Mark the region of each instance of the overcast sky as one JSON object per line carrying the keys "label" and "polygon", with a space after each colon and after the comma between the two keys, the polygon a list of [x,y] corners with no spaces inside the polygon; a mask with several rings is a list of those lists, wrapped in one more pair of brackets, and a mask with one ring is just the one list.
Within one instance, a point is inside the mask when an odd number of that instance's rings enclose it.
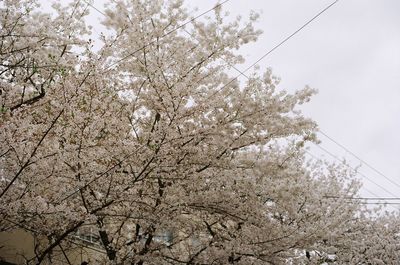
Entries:
{"label": "overcast sky", "polygon": [[[259,63],[260,69],[272,68],[274,73],[282,78],[280,88],[292,91],[308,85],[320,91],[310,103],[302,108],[306,115],[317,121],[322,131],[343,145],[400,186],[400,158],[398,154],[400,149],[400,16],[400,0],[341,0],[283,45]],[[255,25],[264,32],[257,43],[253,43],[241,50],[247,61],[244,65],[236,66],[240,69],[245,69],[273,47],[334,1],[322,0],[281,0],[277,1],[267,0],[231,0],[222,7],[233,16],[241,15],[245,18],[253,10],[262,12],[259,22]],[[360,169],[365,187],[361,192],[362,196],[400,197],[400,188],[364,165]],[[341,158],[346,158],[353,167],[359,166],[360,162],[321,134],[322,147]],[[192,13],[194,17],[217,4],[216,0],[189,0],[185,2],[189,10],[199,7],[198,11]],[[102,15],[93,10],[90,22],[98,33],[104,30],[97,24]],[[330,156],[314,146],[311,151],[314,155],[332,160]],[[94,0],[93,4],[101,11],[106,0]],[[365,176],[384,187],[386,191],[366,179]]]}
{"label": "overcast sky", "polygon": [[[340,1],[306,28],[259,64],[263,67],[272,67],[275,73],[282,77],[282,87],[289,90],[300,88],[306,84],[318,89],[319,93],[304,109],[304,113],[316,120],[324,132],[356,154],[396,183],[400,183],[399,155],[400,141],[398,136],[400,125],[400,1],[347,0]],[[263,47],[269,47],[300,26],[332,1],[288,1],[254,1],[254,8],[265,10],[260,24],[265,33],[258,43],[254,45],[255,57]],[[391,192],[388,193],[369,181],[364,181],[366,188],[379,196],[400,196],[400,188],[393,184],[363,165],[359,171]],[[321,135],[322,146],[341,157],[347,157],[355,167],[360,163],[326,138]],[[319,156],[318,150],[312,149]],[[372,196],[367,193],[362,194],[366,196]],[[245,10],[245,4],[240,9]]]}
{"label": "overcast sky", "polygon": [[[303,110],[306,115],[317,121],[322,131],[347,148],[396,183],[400,183],[400,163],[398,154],[400,149],[400,19],[400,0],[343,0],[338,2],[291,39],[259,63],[260,68],[271,67],[276,75],[280,76],[282,80],[280,87],[290,92],[308,85],[320,91]],[[246,16],[251,10],[262,11],[260,22],[256,25],[265,32],[259,40],[242,50],[247,60],[246,64],[237,68],[245,69],[287,36],[291,34],[333,1],[323,0],[282,0],[278,1],[256,0],[231,0],[223,7],[234,15]],[[366,189],[379,196],[386,197],[400,196],[400,188],[364,165],[358,170],[362,173]],[[322,146],[338,157],[345,158],[355,167],[361,165],[359,161],[321,134]],[[198,5],[201,11],[213,5],[215,1],[191,1],[190,5]],[[312,148],[311,152],[318,157],[324,155],[328,160],[332,157],[317,148]],[[369,181],[365,176],[384,187],[388,192]],[[372,197],[364,188],[361,195]]]}

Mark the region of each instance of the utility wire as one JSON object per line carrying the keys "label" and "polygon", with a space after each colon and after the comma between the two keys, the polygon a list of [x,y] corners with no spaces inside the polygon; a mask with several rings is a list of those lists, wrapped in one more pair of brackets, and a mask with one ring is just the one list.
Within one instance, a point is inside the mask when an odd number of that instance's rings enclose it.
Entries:
{"label": "utility wire", "polygon": [[357,159],[362,163],[366,165],[369,168],[378,174],[383,177],[391,183],[396,186],[400,188],[400,185],[385,175],[380,171],[376,169],[376,168],[372,166],[360,157],[353,152],[351,151],[343,145],[338,142],[321,130],[319,130],[320,133],[337,145]]}
{"label": "utility wire", "polygon": [[[377,205],[400,205],[400,202],[394,203],[396,202],[358,202],[358,204],[362,204]],[[397,210],[398,210],[400,209],[393,207]]]}
{"label": "utility wire", "polygon": [[[249,78],[245,73],[281,46],[316,19],[324,13],[340,0],[336,0],[319,12],[299,28],[276,45],[243,71],[241,71],[235,67],[232,67],[240,74],[223,86],[224,87],[228,85],[238,78],[239,76],[243,76],[249,79]],[[221,3],[193,18],[161,36],[159,37],[161,38],[165,37],[190,23],[191,23],[204,15],[221,6],[231,0],[226,0]],[[338,145],[379,174],[383,176],[393,184],[400,187],[400,185],[394,182],[388,178],[382,173],[373,167],[357,156],[352,152],[324,133],[320,130],[321,133],[329,139]],[[140,51],[154,43],[157,40],[154,40],[124,57],[109,65],[106,69],[107,70],[125,60]],[[394,196],[396,196],[385,188],[374,181],[362,173],[357,172],[362,176],[385,191]],[[85,0],[82,0],[89,5],[95,10],[106,17],[106,14],[98,9],[96,7]],[[317,145],[320,148],[336,159],[340,161],[337,157],[325,149]],[[186,30],[184,31],[193,37],[193,35]],[[355,171],[357,171],[348,165],[346,165]],[[373,196],[373,193],[369,191]]]}
{"label": "utility wire", "polygon": [[107,16],[106,14],[97,8],[88,1],[86,0],[81,0],[84,2],[99,13],[103,15],[103,16]]}
{"label": "utility wire", "polygon": [[[250,79],[245,73],[265,58],[270,54],[281,46],[291,38],[295,35],[302,30],[312,22],[338,2],[340,0],[336,0],[323,9],[295,31],[280,42],[262,56],[258,60],[242,71],[228,64],[230,66],[234,69],[240,74],[223,86],[224,87],[228,85],[235,80],[240,76],[244,76],[245,78]],[[364,174],[359,172],[349,165],[344,164],[349,167],[360,175],[390,194],[396,196],[391,192]],[[364,161],[349,150],[328,136],[320,130],[321,133],[330,139],[350,153],[362,162],[366,164]],[[340,162],[340,159],[324,148],[318,145],[317,146]],[[391,180],[372,167],[368,166],[373,169],[381,175],[383,176],[394,184],[400,187],[397,183],[392,182]],[[186,33],[193,37],[195,37],[191,33],[185,30]],[[379,197],[372,192],[367,190],[368,192],[377,197]]]}
{"label": "utility wire", "polygon": [[397,197],[397,195],[396,195],[387,189],[370,178],[366,175],[362,173],[357,171],[356,169],[351,166],[346,164],[335,155],[326,149],[321,146],[317,144],[314,145],[316,146],[323,151],[335,159],[340,162],[347,167],[353,170],[366,179],[388,193],[389,194],[395,197]]}
{"label": "utility wire", "polygon": [[[228,85],[235,80],[240,76],[245,76],[248,80],[249,78],[245,73],[282,45],[295,35],[302,30],[312,22],[338,2],[340,0],[336,0],[322,10],[304,24],[295,31],[280,42],[271,49],[243,71],[238,70],[236,67],[232,67],[240,74],[222,87],[224,87]],[[382,173],[367,163],[344,146],[339,143],[325,133],[319,130],[322,134],[339,146],[355,157],[360,161],[365,164],[370,168],[383,177],[398,187],[400,187],[400,185],[393,181]],[[368,180],[372,183],[376,185],[390,194],[396,197],[394,194],[361,172],[357,172],[362,176]],[[316,144],[319,148],[323,150],[336,159],[340,161],[337,157],[325,149],[320,146]],[[350,167],[355,171],[355,168]],[[190,36],[191,34],[186,31]],[[374,195],[371,191],[370,193]]]}
{"label": "utility wire", "polygon": [[323,196],[326,198],[339,198],[349,200],[390,200],[388,201],[392,200],[397,201],[395,200],[400,200],[400,197],[394,198],[396,197],[347,197],[345,196],[343,197],[331,195]]}
{"label": "utility wire", "polygon": [[[336,0],[322,10],[304,24],[299,28],[276,45],[252,64],[244,70],[240,71],[234,67],[232,67],[240,73],[240,74],[223,86],[224,87],[228,85],[238,78],[239,76],[243,76],[249,79],[249,78],[245,73],[270,54],[281,46],[295,35],[302,30],[312,22],[338,2],[340,0]],[[367,163],[359,157],[342,145],[326,134],[319,130],[319,131],[329,139],[338,145],[351,154],[363,163],[364,163],[370,168],[382,176],[396,186],[400,187],[400,185],[396,183],[387,177],[382,173]],[[343,163],[345,165],[349,167],[356,172],[383,190],[392,195],[396,197],[396,195],[391,192],[384,187],[374,181],[363,173],[359,172],[352,167],[348,165]],[[316,146],[330,155],[339,161],[340,159],[324,148],[316,144]],[[378,198],[378,196],[372,192],[368,191],[370,193]],[[397,204],[395,203],[383,203],[386,204]],[[372,204],[371,202],[367,204]]]}
{"label": "utility wire", "polygon": [[287,36],[287,37],[277,44],[271,49],[268,51],[256,61],[244,70],[238,75],[227,83],[221,89],[225,87],[230,84],[236,80],[241,76],[245,76],[244,73],[251,69],[253,67],[281,46],[298,33],[302,30],[321,15],[324,13],[340,0],[337,0],[332,3],[319,12],[291,34]]}
{"label": "utility wire", "polygon": [[282,45],[295,35],[302,30],[312,22],[329,9],[340,0],[337,0],[335,1],[326,7],[309,20],[299,28],[279,43],[261,57],[255,62],[243,71],[244,72],[248,71],[250,69],[265,58],[266,57]]}
{"label": "utility wire", "polygon": [[[234,65],[233,65],[225,60],[223,57],[222,59],[227,65],[235,70],[243,76],[248,79],[250,79],[250,77],[243,72]],[[190,36],[194,39],[196,40],[196,36],[195,38],[194,34],[190,33],[188,30],[184,29],[182,30],[184,31]]]}
{"label": "utility wire", "polygon": [[[241,71],[233,67],[236,70],[240,73],[238,76],[233,79],[227,84],[225,86],[237,79],[239,76],[243,76],[249,79],[249,77],[244,73],[253,67],[278,48],[303,29],[339,1],[340,0],[336,0],[318,13],[299,28],[294,32],[288,36],[283,40],[266,53],[255,62],[245,69],[246,70]],[[390,182],[400,188],[400,185],[392,180],[386,176],[381,172],[366,162],[347,148],[336,141],[321,130],[318,131],[322,134],[329,139],[349,153],[359,160],[361,162],[367,165],[371,169],[383,177]],[[358,172],[359,174],[390,194],[396,196],[385,188],[374,181],[362,173]],[[328,153],[336,159],[340,160],[339,159],[328,151]],[[320,148],[327,152],[327,150],[317,145]]]}
{"label": "utility wire", "polygon": [[[204,15],[212,11],[226,3],[230,1],[231,0],[226,0],[222,2],[207,10],[195,17],[182,24],[160,36],[158,39],[164,38],[165,37],[178,30],[179,29],[184,27],[189,24],[193,22]],[[144,49],[157,41],[158,40],[154,40],[137,49],[120,59],[110,65],[105,69],[106,71],[110,69],[112,67],[118,64],[137,53],[138,52]],[[99,12],[104,15],[106,15],[102,12]],[[97,8],[95,10],[99,11],[97,9]]]}
{"label": "utility wire", "polygon": [[[245,73],[282,45],[312,22],[340,0],[336,0],[318,13],[299,28],[276,45],[270,50],[261,57],[255,62],[243,71],[241,71],[235,67],[230,65],[234,69],[240,73],[239,75],[232,80],[227,84],[225,86],[229,84],[235,80],[241,75],[249,79],[249,78]],[[360,157],[341,144],[325,133],[320,129],[319,132],[340,147],[378,174],[385,178],[387,180],[394,185],[400,188],[400,185],[372,166]],[[174,32],[188,24],[196,20],[202,16],[231,0],[225,0],[225,1],[204,12],[161,36],[160,39]],[[115,62],[106,68],[106,70],[126,59],[155,42],[154,40],[141,48],[136,50],[128,55]],[[104,16],[106,16],[106,14],[87,1],[83,0],[83,1],[95,10]],[[193,35],[186,30],[184,31],[193,37]],[[374,183],[373,181],[368,178],[367,179]],[[387,191],[384,187],[383,189]]]}
{"label": "utility wire", "polygon": [[[378,200],[376,201],[383,200],[396,200],[396,199],[400,200],[400,198],[396,198],[396,197],[397,196],[390,192],[389,193],[395,197],[385,197],[387,198],[380,197],[375,193],[371,191],[364,187],[362,188],[372,195],[376,197],[372,198],[370,197],[352,197],[346,196],[348,197],[333,196],[327,195],[323,197],[328,198],[336,199],[359,200]],[[323,148],[320,149],[322,150],[346,166],[346,167],[350,168],[355,171],[362,176],[368,178],[366,179],[370,179],[368,177],[361,173],[356,171],[355,169],[350,166],[346,164],[336,156],[327,150]],[[397,203],[371,202],[366,201],[368,202],[358,202],[361,204],[381,204],[388,205],[395,209],[396,210],[400,210],[393,205]],[[305,150],[305,152],[315,159],[319,159],[309,151]],[[376,182],[371,182],[380,187],[381,187],[380,185],[375,183]],[[382,187],[382,188],[387,191],[386,189]],[[347,203],[351,203],[350,201]],[[399,204],[400,206],[400,201]]]}
{"label": "utility wire", "polygon": [[[334,155],[330,152],[327,153],[332,156],[337,160],[343,164],[347,167],[349,168],[349,165],[346,164],[336,156]],[[377,198],[380,196],[375,193],[364,187],[363,186],[363,190],[367,191],[370,194],[376,197]],[[305,150],[305,152],[315,159],[317,160],[321,159],[319,158],[307,150]],[[358,173],[360,173],[355,170],[356,169],[350,168],[354,171]]]}

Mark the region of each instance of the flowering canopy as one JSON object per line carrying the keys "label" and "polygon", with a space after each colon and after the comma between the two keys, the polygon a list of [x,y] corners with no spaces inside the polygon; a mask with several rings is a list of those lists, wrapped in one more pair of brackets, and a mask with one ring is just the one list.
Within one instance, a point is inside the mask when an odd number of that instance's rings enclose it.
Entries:
{"label": "flowering canopy", "polygon": [[4,0],[0,10],[0,57],[0,140],[0,230],[25,229],[35,238],[35,256],[26,257],[28,263],[40,264],[51,258],[59,248],[68,250],[72,245],[70,238],[77,231],[89,227],[96,231],[105,255],[97,258],[113,264],[318,264],[325,262],[344,264],[393,264],[399,259],[397,217],[390,216],[374,219],[368,216],[368,210],[356,201],[350,202],[344,198],[357,195],[360,185],[345,167],[305,159],[304,142],[315,141],[316,124],[294,108],[308,101],[315,91],[307,87],[291,95],[277,89],[278,80],[269,69],[263,74],[254,74],[243,85],[228,74],[231,65],[244,62],[236,50],[244,44],[256,40],[260,32],[252,28],[257,15],[253,14],[245,24],[239,18],[228,23],[219,5],[213,11],[213,15],[200,21],[196,20],[177,30],[190,16],[181,1],[127,0],[112,1],[105,14],[104,24],[111,33],[101,36],[102,48],[95,52],[89,39],[90,30],[84,21],[89,7],[82,1],[75,0],[67,6],[55,5],[53,15],[40,12],[33,0]]}

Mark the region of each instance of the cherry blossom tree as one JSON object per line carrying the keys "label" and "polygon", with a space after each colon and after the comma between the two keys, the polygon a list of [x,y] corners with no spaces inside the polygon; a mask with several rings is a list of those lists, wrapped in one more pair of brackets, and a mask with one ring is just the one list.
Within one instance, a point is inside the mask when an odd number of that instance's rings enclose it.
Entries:
{"label": "cherry blossom tree", "polygon": [[112,264],[317,264],[323,263],[392,264],[399,260],[397,216],[385,215],[381,218],[372,218],[369,210],[356,200],[349,202],[346,198],[356,196],[361,184],[345,166],[306,159],[304,143],[311,141],[318,142],[315,136],[317,125],[300,113],[298,106],[308,101],[316,91],[308,87],[291,94],[277,88],[279,80],[270,70],[254,74],[243,84],[228,74],[231,66],[245,61],[236,51],[244,44],[255,41],[261,32],[253,28],[258,14],[252,14],[247,22],[227,19],[220,5],[213,9],[212,15],[186,23],[191,17],[181,1],[120,0],[112,1],[105,12],[104,24],[111,33],[100,35],[101,49],[95,52],[85,19],[90,7],[82,1],[75,0],[67,6],[54,5],[54,14],[42,13],[34,0],[6,0],[1,4],[0,87],[1,91],[0,140],[0,229],[5,232],[23,228],[35,237],[35,255],[26,259],[28,264],[42,264],[50,261],[55,251],[72,249],[71,237],[79,231],[89,228],[96,232],[104,254],[96,260]]}

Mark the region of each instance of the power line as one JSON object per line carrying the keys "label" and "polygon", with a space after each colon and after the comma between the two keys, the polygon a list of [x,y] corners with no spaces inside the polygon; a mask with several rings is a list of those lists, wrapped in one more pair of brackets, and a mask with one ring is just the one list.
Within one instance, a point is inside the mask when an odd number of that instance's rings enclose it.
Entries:
{"label": "power line", "polygon": [[[280,42],[262,56],[255,62],[245,69],[246,70],[241,71],[235,67],[232,67],[240,74],[223,86],[224,87],[228,85],[235,80],[240,76],[244,76],[248,79],[250,78],[244,73],[246,72],[278,48],[299,32],[330,8],[340,0],[336,0],[318,13],[299,28]],[[354,171],[390,194],[396,196],[391,192],[384,187],[374,181],[363,173],[359,172],[352,167],[348,165],[343,163],[345,165],[350,168]],[[340,159],[327,150],[316,144],[316,146],[320,148],[327,153],[339,161]],[[366,163],[343,146],[339,144],[342,147],[347,151],[352,154],[362,162]],[[397,186],[400,186],[396,183],[393,182],[381,173],[375,169],[375,171],[379,173]],[[325,134],[321,130],[319,131],[328,137],[333,141],[338,144],[338,143]],[[193,35],[186,30],[184,31],[193,37]],[[372,192],[367,190],[367,191],[373,195],[378,196]],[[371,165],[370,167],[374,169]]]}
{"label": "power line", "polygon": [[[284,39],[270,50],[262,56],[255,62],[243,71],[241,71],[235,67],[228,64],[241,74],[227,84],[225,86],[232,82],[236,79],[241,75],[249,79],[249,77],[244,73],[246,72],[274,51],[307,26],[330,8],[340,0],[337,0],[332,3],[319,12],[313,17],[291,34]],[[318,131],[337,145],[344,149],[347,152],[378,174],[385,178],[387,180],[394,185],[400,188],[400,185],[389,178],[381,172],[351,151],[343,145],[338,142],[328,135],[321,130]],[[172,33],[190,23],[196,20],[202,16],[221,6],[231,0],[226,0],[221,3],[193,18],[161,36],[160,39]],[[140,48],[136,50],[107,67],[106,70],[126,59],[155,42],[155,40]],[[106,16],[106,14],[87,1],[83,0],[83,1],[95,10],[104,16]],[[192,34],[185,30],[185,32],[192,36]],[[368,178],[372,183],[374,183],[373,181]]]}
{"label": "power line", "polygon": [[[362,188],[370,194],[376,197],[378,197],[380,196],[375,193],[364,187]],[[305,150],[305,152],[315,159],[317,160],[321,159],[317,157],[307,150]],[[340,158],[338,158],[330,152],[328,152],[329,155],[334,156],[334,158],[338,160],[340,162],[344,164],[345,166],[349,167],[349,165],[343,163],[344,162],[338,159]],[[360,173],[355,170],[356,169],[351,168],[352,170],[358,172],[356,173]]]}
{"label": "power line", "polygon": [[329,9],[340,0],[337,0],[335,1],[326,7],[309,20],[299,28],[275,46],[261,57],[255,62],[243,71],[244,72],[248,71],[250,69],[278,48],[286,42],[295,35],[302,30],[317,18],[324,13]]}
{"label": "power line", "polygon": [[[319,12],[313,17],[295,31],[280,42],[271,49],[243,71],[238,70],[236,67],[232,67],[240,74],[230,81],[222,87],[226,86],[235,80],[240,76],[244,76],[248,79],[250,78],[244,73],[246,72],[274,51],[303,29],[313,21],[329,9],[340,0],[336,0]],[[363,163],[380,175],[398,187],[400,187],[400,185],[393,181],[375,168],[370,165],[358,156],[326,134],[320,130],[319,130],[322,134],[335,143],[351,154]],[[358,172],[359,174],[390,194],[396,196],[385,188],[368,177],[362,173]],[[330,152],[318,145],[317,146],[327,152],[336,159],[339,160],[336,156],[330,153]],[[186,31],[190,36],[191,34]],[[353,167],[352,169],[356,171]]]}
{"label": "power line", "polygon": [[[245,76],[248,80],[249,78],[245,73],[270,54],[281,46],[295,35],[302,30],[312,22],[338,2],[340,0],[337,0],[332,3],[319,12],[299,28],[276,45],[243,71],[241,71],[235,67],[232,67],[240,74],[234,78],[222,87],[224,87],[228,85],[235,80],[240,76]],[[193,18],[161,36],[158,38],[162,38],[172,33],[192,22],[204,15],[221,6],[231,0],[226,0],[221,3]],[[400,185],[399,185],[388,178],[380,172],[368,164],[353,153],[349,150],[328,136],[320,130],[321,133],[340,146],[362,162],[400,188]],[[106,70],[119,63],[154,43],[157,40],[153,40],[147,44],[118,60],[107,67],[106,66]],[[374,181],[362,173],[358,172],[359,174],[390,194],[396,196],[385,188]],[[102,15],[106,16],[106,14],[102,12],[94,6],[85,0],[82,0]],[[336,159],[340,161],[337,157],[325,149],[317,145],[320,148]],[[192,36],[192,34],[185,30],[185,32]],[[356,171],[355,169],[345,164],[353,170]],[[377,195],[369,191],[367,191],[373,195]]]}
{"label": "power line", "polygon": [[[377,205],[400,205],[400,202],[358,202],[358,204],[362,204]],[[398,210],[400,209],[393,207],[397,210]]]}
{"label": "power line", "polygon": [[344,163],[344,161],[340,160],[337,156],[331,153],[331,152],[319,145],[314,143],[314,145],[321,149],[323,151],[328,154],[335,159],[340,162],[347,167],[351,169],[356,172],[363,177],[380,188],[385,191],[389,194],[395,197],[397,197],[397,195],[396,195],[387,189],[370,178],[366,175],[362,173],[357,171],[356,169],[349,165]]}
{"label": "power line", "polygon": [[383,177],[391,183],[396,186],[400,188],[400,185],[385,175],[380,171],[376,169],[376,168],[372,166],[360,157],[353,152],[351,151],[343,145],[338,142],[328,135],[321,130],[318,131],[327,138],[350,154],[364,164],[369,168],[378,174]]}
{"label": "power line", "polygon": [[253,67],[281,46],[303,29],[333,6],[335,4],[340,0],[337,0],[332,3],[319,12],[300,27],[291,34],[287,36],[287,37],[277,44],[263,55],[255,62],[248,67],[244,70],[237,76],[231,80],[221,88],[221,89],[225,87],[234,81],[239,77],[242,75],[243,76],[247,77],[244,73],[251,69]]}
{"label": "power line", "polygon": [[390,200],[400,200],[400,197],[351,197],[341,196],[343,197],[331,195],[326,195],[325,198],[338,198],[349,200]]}
{"label": "power line", "polygon": [[[338,2],[340,0],[336,0],[323,9],[319,12],[313,17],[295,31],[280,42],[262,56],[256,61],[248,67],[245,70],[241,71],[235,67],[232,67],[240,74],[223,86],[226,86],[235,80],[240,76],[244,76],[248,79],[250,78],[244,73],[246,72],[282,45],[307,26],[325,12]],[[381,175],[388,180],[393,184],[400,187],[400,185],[394,182],[390,179],[385,176],[385,175],[368,164],[359,157],[339,143],[324,133],[320,130],[321,133],[340,146],[344,149],[376,172]],[[387,192],[392,195],[397,196],[395,195],[384,187],[374,181],[370,178],[364,174],[347,165],[349,167],[356,172],[371,182]],[[320,148],[336,159],[340,161],[337,157],[330,152],[318,145],[316,145]],[[374,195],[376,195],[369,190],[368,192]],[[192,36],[187,30],[186,32]]]}
{"label": "power line", "polygon": [[[205,11],[197,16],[182,24],[162,35],[157,39],[159,39],[163,38],[178,30],[179,29],[184,27],[189,24],[193,22],[204,15],[212,11],[226,3],[230,1],[231,0],[226,0],[216,5],[212,8]],[[105,70],[107,71],[107,70],[123,61],[149,46],[157,41],[158,40],[154,40],[150,42],[139,48],[108,66]]]}
{"label": "power line", "polygon": [[99,13],[103,15],[104,16],[106,16],[106,14],[97,8],[88,1],[86,0],[81,0],[84,2],[95,10]]}
{"label": "power line", "polygon": [[[327,198],[338,199],[342,199],[353,200],[351,199],[358,200],[377,200],[377,201],[386,199],[387,200],[396,200],[396,199],[400,200],[400,198],[397,198],[393,193],[389,192],[390,194],[394,196],[395,197],[380,197],[375,193],[371,191],[364,187],[362,188],[375,197],[371,198],[372,197],[352,197],[346,196],[342,197],[338,196],[333,196],[327,195],[323,197]],[[341,161],[338,157],[334,155],[330,152],[323,148],[320,149],[326,152],[337,160],[342,163],[347,167],[350,168],[368,179],[370,179],[368,177],[361,173],[356,171],[355,169]],[[306,150],[304,151],[315,159],[320,159],[314,155],[310,152]],[[393,207],[394,203],[381,203],[383,204],[387,204],[396,210],[400,210],[394,206]],[[369,202],[367,203],[363,202],[359,202],[362,204],[376,204],[376,202]],[[375,185],[381,186],[372,181]],[[386,190],[385,187],[384,190]]]}
{"label": "power line", "polygon": [[[227,65],[235,70],[243,76],[248,79],[250,79],[250,77],[243,72],[234,65],[233,65],[225,60],[223,57],[222,59]],[[196,37],[191,33],[185,29],[182,30],[184,31],[190,36],[194,39],[196,39]]]}
{"label": "power line", "polygon": [[[376,197],[372,198],[370,199],[372,200],[377,200],[382,199],[375,193],[371,191],[364,187],[363,188],[363,189],[372,195]],[[345,198],[347,199],[352,198],[357,199],[357,197],[352,197],[346,196],[348,197],[330,196],[328,195],[323,197],[328,198],[333,198],[337,200],[337,199],[341,198]],[[314,155],[310,152],[306,150],[305,151],[306,153],[313,157],[313,158],[318,160],[319,158]],[[338,160],[341,162],[346,166],[351,168],[352,170],[356,170],[352,168],[349,165],[345,164],[343,163],[345,162]],[[399,209],[392,205],[388,205],[390,206],[396,210],[398,210]],[[358,197],[358,198],[362,199],[361,198],[365,199],[368,197]],[[332,153],[328,152],[328,154],[333,155]],[[334,155],[335,159],[339,159],[335,156]],[[359,174],[360,174],[360,172],[356,172]],[[370,202],[369,204],[371,204]]]}
{"label": "power line", "polygon": [[[244,73],[246,72],[257,64],[274,51],[303,29],[313,21],[329,9],[340,0],[336,0],[318,13],[299,28],[280,42],[258,59],[258,60],[242,71],[238,70],[236,67],[232,67],[240,74],[234,78],[222,87],[224,87],[228,85],[235,80],[240,76],[244,76],[248,79],[250,78]],[[387,177],[382,173],[367,163],[359,157],[342,145],[324,133],[320,129],[319,131],[329,139],[338,145],[351,154],[363,163],[364,163],[370,168],[382,176],[396,186],[400,187],[400,185],[393,181]],[[349,167],[360,175],[387,192],[395,197],[396,195],[391,192],[384,187],[374,181],[364,174],[356,170],[352,167],[348,165],[343,163],[345,165]],[[316,146],[320,148],[336,159],[340,161],[337,157],[330,152],[320,146],[316,144]],[[366,190],[373,195],[378,196],[372,192],[366,189]],[[193,35],[191,34],[186,31],[188,34]],[[393,202],[388,204],[394,204]]]}

